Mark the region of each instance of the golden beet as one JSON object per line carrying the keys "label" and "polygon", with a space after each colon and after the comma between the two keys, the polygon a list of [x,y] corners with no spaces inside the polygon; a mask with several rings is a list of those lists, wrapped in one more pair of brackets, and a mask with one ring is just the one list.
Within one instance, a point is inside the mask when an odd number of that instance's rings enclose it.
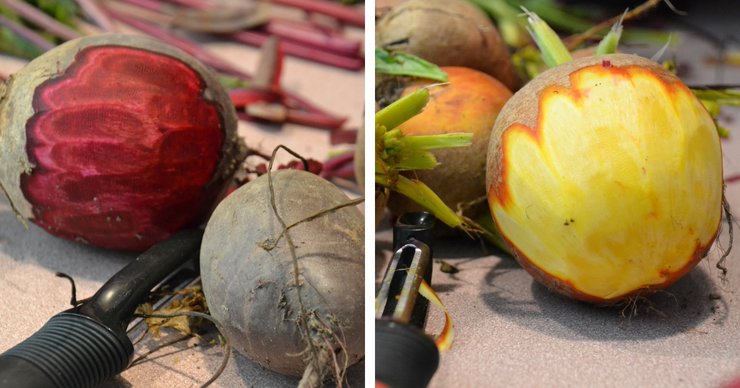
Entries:
{"label": "golden beet", "polygon": [[[472,146],[462,148],[440,149],[431,151],[441,164],[432,170],[415,171],[413,174],[426,184],[449,206],[456,209],[458,203],[467,203],[486,195],[485,174],[486,152],[492,128],[498,114],[506,102],[511,96],[511,92],[497,80],[482,72],[464,67],[441,67],[448,74],[449,84],[432,90],[432,95],[429,102],[422,112],[399,126],[404,135],[411,136],[465,132],[474,134]],[[399,214],[406,211],[420,210],[419,206],[398,194],[392,194],[389,206],[392,212]],[[405,88],[404,96],[422,87],[430,85],[433,81],[418,81]]]}
{"label": "golden beet", "polygon": [[520,82],[511,61],[508,48],[501,38],[496,28],[490,20],[480,9],[464,0],[408,0],[399,3],[383,14],[376,24],[376,47],[395,49],[413,54],[440,66],[462,66],[477,69],[494,77],[511,89],[517,88]]}
{"label": "golden beet", "polygon": [[719,138],[713,120],[700,102],[680,80],[653,62],[633,55],[615,54],[579,59],[552,69],[540,75],[515,94],[499,115],[490,142],[487,169],[488,198],[493,217],[520,263],[534,278],[557,291],[574,298],[594,302],[609,302],[668,286],[692,269],[706,254],[717,235],[721,214],[722,188],[722,158]]}

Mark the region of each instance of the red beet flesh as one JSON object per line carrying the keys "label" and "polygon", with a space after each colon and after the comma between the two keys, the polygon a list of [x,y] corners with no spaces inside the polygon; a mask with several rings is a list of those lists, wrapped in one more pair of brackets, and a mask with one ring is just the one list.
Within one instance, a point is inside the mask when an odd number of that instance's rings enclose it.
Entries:
{"label": "red beet flesh", "polygon": [[21,184],[24,195],[33,206],[34,222],[54,235],[69,239],[81,240],[95,246],[141,252],[181,228],[199,223],[211,208],[224,183],[212,181],[221,158],[224,135],[223,119],[215,105],[204,97],[205,83],[198,73],[179,59],[141,49],[109,45],[82,49],[62,75],[44,81],[35,91],[33,100],[34,114],[26,125],[27,138],[26,149],[29,159],[35,166],[31,175],[22,175]]}

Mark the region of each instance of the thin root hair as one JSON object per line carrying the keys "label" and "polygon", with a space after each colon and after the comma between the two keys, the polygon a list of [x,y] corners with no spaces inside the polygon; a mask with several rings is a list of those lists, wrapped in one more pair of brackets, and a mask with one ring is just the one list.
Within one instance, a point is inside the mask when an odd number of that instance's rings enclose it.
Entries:
{"label": "thin root hair", "polygon": [[726,223],[728,228],[729,239],[727,249],[724,250],[720,258],[716,264],[716,268],[721,271],[721,277],[723,281],[726,281],[726,277],[728,270],[726,266],[726,260],[733,248],[734,236],[733,224],[734,218],[730,208],[729,202],[726,197],[724,191],[725,191],[723,186],[722,207],[725,214]]}

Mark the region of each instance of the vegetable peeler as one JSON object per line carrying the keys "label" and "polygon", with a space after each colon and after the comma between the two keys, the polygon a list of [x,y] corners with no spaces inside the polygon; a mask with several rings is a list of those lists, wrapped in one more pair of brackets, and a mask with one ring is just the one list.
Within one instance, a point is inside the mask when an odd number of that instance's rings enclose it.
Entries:
{"label": "vegetable peeler", "polygon": [[133,345],[126,331],[137,307],[146,301],[154,287],[183,282],[184,265],[198,256],[203,230],[192,229],[180,232],[147,250],[113,276],[88,300],[54,316],[40,329],[30,337],[0,355],[0,388],[72,388],[95,387],[125,370],[131,362],[134,351]]}
{"label": "vegetable peeler", "polygon": [[436,219],[429,213],[420,212],[403,214],[395,223],[393,242],[394,253],[387,268],[376,297],[375,345],[376,349],[376,381],[393,388],[426,387],[438,367],[439,359],[439,351],[433,340],[423,332],[429,302],[418,294],[422,279],[431,284],[432,267],[431,234]]}

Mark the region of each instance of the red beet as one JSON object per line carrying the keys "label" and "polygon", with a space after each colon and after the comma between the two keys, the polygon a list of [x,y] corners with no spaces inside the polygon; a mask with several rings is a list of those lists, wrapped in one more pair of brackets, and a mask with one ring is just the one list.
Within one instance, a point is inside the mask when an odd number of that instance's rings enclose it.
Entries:
{"label": "red beet", "polygon": [[0,169],[0,183],[20,217],[29,219],[52,234],[106,248],[141,251],[185,227],[200,224],[212,209],[243,155],[245,147],[236,134],[236,116],[228,96],[208,69],[191,57],[174,48],[144,37],[117,35],[104,35],[74,40],[37,58],[8,81],[0,108],[0,154],[4,162]]}

